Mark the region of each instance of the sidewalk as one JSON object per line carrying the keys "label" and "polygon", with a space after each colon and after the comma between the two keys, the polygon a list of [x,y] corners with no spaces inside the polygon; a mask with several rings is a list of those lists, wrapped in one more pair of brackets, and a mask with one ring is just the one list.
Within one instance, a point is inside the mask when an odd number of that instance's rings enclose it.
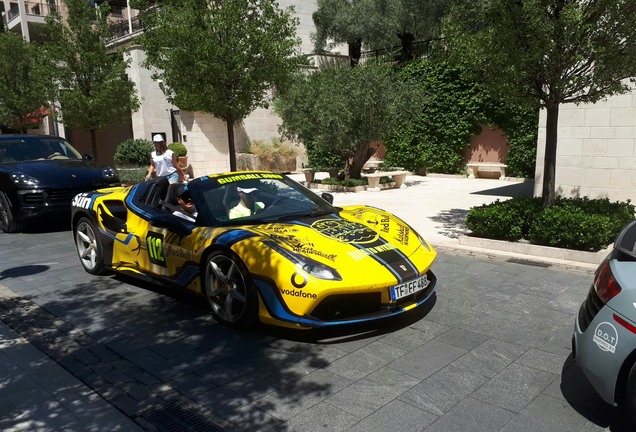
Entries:
{"label": "sidewalk", "polygon": [[141,429],[125,415],[103,399],[98,394],[12,329],[5,323],[19,306],[19,301],[13,292],[0,283],[0,346],[0,414],[0,430],[7,432],[22,431],[136,431]]}
{"label": "sidewalk", "polygon": [[[321,345],[304,344],[255,333],[253,339],[243,334],[239,345],[232,330],[210,326],[208,313],[151,291],[131,289],[126,284],[87,277],[71,248],[67,233],[47,233],[48,248],[42,252],[42,238],[36,235],[3,236],[4,246],[0,259],[0,303],[0,431],[134,431],[144,427],[144,419],[167,422],[186,413],[193,424],[208,425],[206,430],[232,430],[216,415],[224,413],[250,430],[264,430],[268,420],[293,430],[307,430],[309,424],[360,423],[357,430],[382,430],[395,425],[394,411],[403,412],[404,421],[417,421],[422,430],[437,419],[443,430],[467,430],[444,424],[464,414],[470,418],[489,418],[495,409],[504,424],[514,416],[518,426],[531,424],[524,410],[505,411],[482,402],[502,393],[500,406],[510,399],[535,413],[548,397],[561,416],[584,422],[589,413],[578,414],[563,400],[561,371],[568,363],[573,308],[588,288],[588,279],[580,274],[551,272],[503,262],[516,255],[502,250],[477,248],[460,244],[469,208],[533,192],[532,183],[446,176],[407,176],[407,188],[374,192],[334,193],[334,205],[367,204],[390,211],[406,221],[442,253],[439,268],[446,268],[446,284],[433,311],[418,323],[368,337]],[[465,392],[452,392],[452,405],[448,400],[447,383],[465,379],[464,369],[449,365],[456,361],[474,371],[472,387]],[[480,261],[479,268],[471,268],[472,259],[452,254],[480,257],[499,256],[493,264]],[[489,297],[493,286],[499,286],[511,299]],[[504,309],[496,312],[478,308],[482,300]],[[250,371],[242,382],[240,372],[266,369],[269,374],[254,376]],[[460,289],[467,302],[455,303],[453,291]],[[528,387],[527,372],[542,382]],[[454,281],[469,277],[475,282],[468,287]],[[47,275],[27,273],[37,267],[47,268]],[[288,380],[289,392],[278,391],[281,380]],[[527,386],[524,395],[504,389]],[[492,268],[506,268],[493,281]],[[526,281],[549,278],[537,287]],[[486,367],[480,360],[492,353],[493,357]],[[593,404],[602,405],[596,396],[586,396]],[[559,265],[583,266],[587,264],[569,261]],[[29,283],[42,284],[44,289],[29,289]],[[60,251],[55,260],[45,251]],[[504,324],[525,321],[521,328]],[[190,401],[196,401],[197,410],[190,410]],[[292,174],[296,180],[303,181],[303,174]],[[95,321],[92,326],[86,324],[90,314]],[[491,365],[502,365],[494,373]],[[480,430],[502,430],[500,426]]]}

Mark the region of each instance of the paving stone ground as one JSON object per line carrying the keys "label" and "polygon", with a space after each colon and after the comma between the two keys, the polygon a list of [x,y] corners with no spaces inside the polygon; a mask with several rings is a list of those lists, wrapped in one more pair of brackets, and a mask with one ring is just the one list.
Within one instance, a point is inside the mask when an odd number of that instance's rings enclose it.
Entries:
{"label": "paving stone ground", "polygon": [[589,386],[572,360],[570,344],[575,314],[593,279],[589,271],[566,267],[535,267],[442,247],[433,269],[439,279],[438,294],[428,307],[414,315],[370,325],[313,332],[296,332],[263,326],[249,331],[238,331],[216,324],[199,298],[118,276],[97,277],[87,274],[79,264],[70,231],[63,225],[59,228],[0,236],[0,431],[194,430],[255,431],[527,431],[633,431],[622,411],[604,404]]}

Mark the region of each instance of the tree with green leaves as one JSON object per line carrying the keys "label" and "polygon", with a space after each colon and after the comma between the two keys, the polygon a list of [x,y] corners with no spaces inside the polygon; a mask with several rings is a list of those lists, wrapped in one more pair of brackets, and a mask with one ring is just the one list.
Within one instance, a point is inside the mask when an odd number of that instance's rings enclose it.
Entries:
{"label": "tree with green leaves", "polygon": [[457,3],[444,21],[443,33],[452,59],[482,72],[482,78],[501,96],[544,108],[546,112],[546,136],[543,183],[543,199],[545,207],[553,204],[556,198],[555,183],[559,106],[564,103],[592,103],[611,95],[629,92],[628,82],[636,78],[636,3],[632,0],[483,0]]}
{"label": "tree with green leaves", "polygon": [[47,25],[50,41],[46,46],[56,61],[54,73],[58,84],[57,100],[61,103],[62,122],[70,128],[90,129],[93,155],[98,160],[96,131],[113,124],[129,119],[132,112],[138,109],[139,103],[134,84],[126,75],[127,62],[121,52],[112,53],[106,46],[110,35],[107,19],[109,11],[108,1],[92,7],[84,0],[66,0],[68,15],[65,21],[58,14],[47,16]]}
{"label": "tree with green leaves", "polygon": [[184,110],[209,113],[225,121],[227,128],[230,163],[230,170],[236,170],[236,155],[234,135],[234,126],[239,123],[257,107],[267,107],[272,89],[282,90],[292,74],[296,72],[301,60],[296,54],[300,41],[296,36],[298,21],[293,15],[293,9],[281,10],[275,0],[165,0],[159,2],[159,8],[149,9],[142,16],[147,27],[140,39],[140,44],[145,50],[147,58],[146,66],[157,70],[153,78],[165,81],[169,101]]}
{"label": "tree with green leaves", "polygon": [[49,72],[49,63],[47,54],[41,46],[29,43],[18,34],[11,32],[0,32],[0,123],[24,133],[29,128],[37,127],[47,112],[51,95],[52,81]]}
{"label": "tree with green leaves", "polygon": [[405,61],[412,60],[415,56],[413,42],[434,39],[437,35],[442,18],[451,0],[372,0],[368,11],[364,18],[369,28],[369,43],[372,48],[379,48],[391,47],[399,43],[401,50],[399,56],[400,60]]}
{"label": "tree with green leaves", "polygon": [[344,179],[360,179],[363,165],[375,152],[374,142],[381,140],[401,123],[410,120],[415,114],[413,110],[415,100],[420,99],[419,92],[405,81],[400,80],[394,68],[369,62],[355,68],[345,67],[323,69],[308,75],[299,75],[288,90],[279,94],[274,103],[275,110],[282,119],[281,129],[286,137],[303,142],[308,152],[310,164],[316,165],[315,159],[324,160],[325,155],[332,155],[344,165]]}
{"label": "tree with green leaves", "polygon": [[367,28],[363,19],[365,8],[369,4],[369,0],[317,0],[317,9],[312,16],[316,30],[312,36],[316,52],[322,52],[326,49],[332,49],[336,44],[348,44],[350,62],[352,67],[358,64],[361,56],[363,39],[368,35]]}
{"label": "tree with green leaves", "polygon": [[351,65],[355,67],[359,62],[363,46],[370,49],[379,49],[401,45],[400,59],[409,60],[414,57],[412,43],[417,40],[425,40],[434,37],[449,0],[318,0],[317,9],[312,16],[317,31],[312,35],[316,52],[321,52],[327,49],[332,49],[335,45],[344,43],[348,45]]}

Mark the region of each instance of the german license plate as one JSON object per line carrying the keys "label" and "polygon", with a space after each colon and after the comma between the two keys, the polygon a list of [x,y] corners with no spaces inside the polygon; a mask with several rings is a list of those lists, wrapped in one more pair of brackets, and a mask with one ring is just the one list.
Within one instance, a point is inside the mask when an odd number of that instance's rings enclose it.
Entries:
{"label": "german license plate", "polygon": [[390,292],[391,300],[395,301],[419,291],[423,290],[429,286],[430,282],[426,274],[425,275],[410,281],[394,286],[390,287]]}

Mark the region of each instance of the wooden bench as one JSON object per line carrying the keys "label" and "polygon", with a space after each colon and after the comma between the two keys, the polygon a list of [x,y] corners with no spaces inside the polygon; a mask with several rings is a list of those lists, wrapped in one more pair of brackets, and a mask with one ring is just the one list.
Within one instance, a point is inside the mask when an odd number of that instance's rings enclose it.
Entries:
{"label": "wooden bench", "polygon": [[406,175],[411,174],[409,171],[376,171],[372,173],[363,173],[362,176],[367,178],[368,184],[367,190],[372,191],[380,191],[379,183],[381,177],[392,177],[395,183],[395,188],[402,188],[406,187],[404,183],[405,181]]}
{"label": "wooden bench", "polygon": [[466,165],[468,173],[468,178],[475,178],[479,176],[479,171],[500,172],[500,176],[499,179],[502,180],[505,178],[507,165],[506,164],[490,162],[468,162]]}

